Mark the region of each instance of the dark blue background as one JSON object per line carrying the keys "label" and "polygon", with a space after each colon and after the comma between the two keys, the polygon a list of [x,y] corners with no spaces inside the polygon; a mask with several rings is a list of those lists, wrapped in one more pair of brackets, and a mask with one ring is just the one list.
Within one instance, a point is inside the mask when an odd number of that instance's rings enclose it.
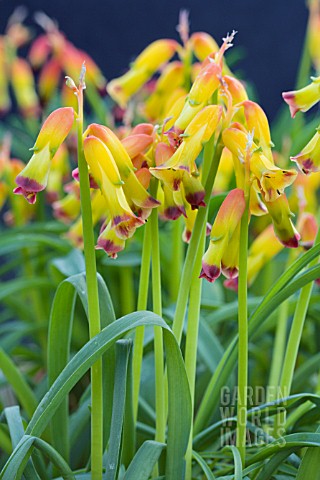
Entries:
{"label": "dark blue background", "polygon": [[[61,29],[76,46],[84,49],[92,56],[102,69],[106,77],[110,79],[124,72],[129,62],[150,42],[161,37],[178,37],[175,29],[180,8],[187,8],[190,12],[192,32],[201,30],[209,32],[219,41],[229,31],[235,29],[239,31],[234,44],[243,48],[246,56],[237,66],[255,85],[259,100],[269,116],[274,117],[282,103],[281,91],[293,89],[303,43],[307,20],[307,11],[304,0],[209,0],[158,0],[154,1],[138,0],[133,1],[123,0],[29,0],[25,2],[30,14],[28,22],[31,22],[31,14],[38,10],[42,10],[57,20]],[[14,0],[0,0],[0,28],[3,32],[6,19],[13,9],[23,2]]]}

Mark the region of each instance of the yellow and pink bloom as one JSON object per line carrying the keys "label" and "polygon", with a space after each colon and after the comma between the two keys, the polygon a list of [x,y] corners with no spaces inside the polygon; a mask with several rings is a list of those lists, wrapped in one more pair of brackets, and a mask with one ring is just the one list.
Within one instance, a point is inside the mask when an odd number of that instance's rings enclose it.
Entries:
{"label": "yellow and pink bloom", "polygon": [[30,160],[23,170],[16,178],[16,182],[18,186],[14,191],[14,193],[23,195],[29,203],[35,203],[36,199],[36,194],[46,188],[52,160],[58,149],[69,133],[73,125],[74,119],[74,110],[70,107],[66,107],[58,109],[51,113],[43,125],[33,148],[33,154]]}
{"label": "yellow and pink bloom", "polygon": [[200,278],[204,278],[213,283],[220,275],[222,270],[230,277],[237,277],[237,265],[230,265],[236,263],[234,259],[230,259],[229,265],[223,265],[223,257],[226,257],[230,242],[238,227],[245,209],[245,201],[243,189],[234,189],[226,197],[221,206],[213,224],[210,236],[210,243],[208,249],[204,255],[202,261],[202,269],[200,274]]}
{"label": "yellow and pink bloom", "polygon": [[316,104],[320,99],[320,77],[312,77],[312,83],[301,89],[294,91],[285,92],[281,95],[285,101],[289,106],[292,118],[294,118],[298,111],[306,112]]}

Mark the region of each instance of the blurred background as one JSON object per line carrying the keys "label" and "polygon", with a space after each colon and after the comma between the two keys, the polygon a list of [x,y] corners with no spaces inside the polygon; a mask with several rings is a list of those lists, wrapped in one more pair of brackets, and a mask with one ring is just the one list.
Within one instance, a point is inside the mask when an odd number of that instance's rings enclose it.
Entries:
{"label": "blurred background", "polygon": [[[35,12],[41,10],[58,22],[60,28],[77,47],[86,50],[98,64],[108,80],[120,75],[127,69],[129,63],[149,43],[159,38],[168,37],[178,39],[176,28],[180,8],[186,8],[190,11],[191,32],[204,31],[209,33],[220,43],[222,37],[233,29],[238,31],[235,41],[235,47],[227,54],[238,76],[252,82],[256,98],[265,110],[270,119],[274,118],[282,103],[281,91],[293,90],[303,45],[307,21],[307,8],[304,0],[227,0],[223,2],[216,0],[163,0],[159,1],[143,0],[111,0],[86,2],[77,0],[26,0],[24,4],[27,8],[29,13],[26,23],[36,30],[32,17]],[[4,30],[8,18],[16,6],[23,4],[21,0],[0,0],[0,33]]]}

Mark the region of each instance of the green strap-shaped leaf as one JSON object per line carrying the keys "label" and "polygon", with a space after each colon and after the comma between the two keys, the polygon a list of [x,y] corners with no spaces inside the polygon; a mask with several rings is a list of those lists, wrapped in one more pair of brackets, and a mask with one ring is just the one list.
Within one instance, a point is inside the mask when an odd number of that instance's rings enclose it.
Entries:
{"label": "green strap-shaped leaf", "polygon": [[59,236],[50,235],[46,235],[42,233],[27,232],[21,233],[14,233],[11,231],[7,234],[2,234],[0,240],[0,255],[7,255],[8,253],[12,253],[18,250],[28,248],[43,246],[47,246],[59,251],[63,251],[66,252],[70,250],[70,243]]}
{"label": "green strap-shaped leaf", "polygon": [[34,447],[38,449],[48,457],[58,470],[64,480],[75,480],[75,478],[72,471],[66,462],[54,448],[43,440],[29,435],[24,435],[7,461],[0,475],[0,479],[7,480],[20,480],[21,477]]}
{"label": "green strap-shaped leaf", "polygon": [[148,480],[156,463],[158,460],[162,451],[165,446],[166,445],[155,441],[145,441],[142,445],[137,452],[129,466],[122,480]]}
{"label": "green strap-shaped leaf", "polygon": [[[315,448],[308,448],[305,453],[302,459],[297,475],[296,480],[306,480],[304,479],[320,480],[320,456],[319,447]],[[320,431],[320,427],[318,427],[317,432],[318,434]]]}
{"label": "green strap-shaped leaf", "polygon": [[242,464],[240,453],[237,447],[233,445],[230,445],[226,447],[226,448],[231,450],[233,455],[234,461],[234,480],[242,480],[243,477]]}
{"label": "green strap-shaped leaf", "polygon": [[216,477],[215,477],[213,473],[210,469],[206,461],[202,458],[200,454],[195,451],[193,451],[192,454],[193,457],[199,465],[204,473],[207,480],[215,480]]}
{"label": "green strap-shaped leaf", "polygon": [[37,289],[51,287],[54,285],[50,280],[44,278],[38,277],[34,277],[32,278],[24,278],[16,279],[8,281],[4,284],[2,284],[0,292],[0,301],[5,299],[11,295],[17,295],[24,291],[32,289]]}
{"label": "green strap-shaped leaf", "polygon": [[[12,448],[15,449],[21,440],[24,436],[24,429],[20,412],[20,407],[16,406],[5,408],[3,414],[5,416],[9,430],[12,444]],[[26,480],[41,480],[37,473],[33,464],[31,458],[26,464],[24,471],[24,476]]]}
{"label": "green strap-shaped leaf", "polygon": [[36,409],[38,402],[34,394],[23,376],[20,371],[6,353],[0,348],[0,368],[3,374],[6,378],[11,387],[26,413],[30,417],[30,419]]}
{"label": "green strap-shaped leaf", "polygon": [[286,435],[272,442],[260,450],[249,458],[246,463],[247,466],[255,464],[255,463],[270,457],[275,454],[284,450],[293,448],[316,447],[320,447],[320,433],[313,433],[306,432],[302,433],[297,433]]}
{"label": "green strap-shaped leaf", "polygon": [[[249,322],[249,336],[253,336],[269,315],[276,308],[287,298],[308,283],[316,279],[320,276],[320,266],[318,265],[309,269],[298,277],[293,279],[310,261],[319,255],[320,249],[320,244],[317,244],[311,249],[295,261],[274,285],[270,291],[264,298],[258,307],[252,315]],[[227,382],[231,373],[235,367],[237,359],[238,335],[230,343],[210,381],[202,400],[195,420],[194,431],[196,435],[203,429],[206,423],[210,418],[217,407],[220,399],[220,392],[222,388]]]}
{"label": "green strap-shaped leaf", "polygon": [[[49,325],[48,346],[48,376],[49,386],[51,386],[60,373],[67,364],[69,359],[70,350],[71,334],[73,322],[75,300],[77,293],[79,297],[87,315],[88,309],[85,274],[81,273],[72,276],[61,282],[56,292],[52,306]],[[68,398],[66,397],[61,403],[51,423],[51,428],[53,441],[53,445],[67,461],[69,457],[69,429]],[[108,368],[104,368],[104,388],[110,390],[110,393],[104,392],[104,417],[107,434],[110,422],[112,403],[112,393],[114,377],[113,368],[114,360],[112,350],[104,360],[108,364]],[[98,287],[101,323],[103,328],[115,320],[115,316],[110,295],[104,281],[100,275],[98,275]]]}
{"label": "green strap-shaped leaf", "polygon": [[106,477],[110,480],[116,479],[117,471],[118,473],[120,454],[122,433],[123,428],[126,394],[127,374],[129,355],[132,344],[132,340],[120,340],[116,342],[116,356],[115,379],[113,402],[113,408],[109,444],[106,460]]}
{"label": "green strap-shaped leaf", "polygon": [[[287,459],[289,455],[290,455],[297,450],[298,450],[298,447],[293,447],[292,449],[288,449],[279,452],[272,457],[262,469],[257,477],[257,480],[269,480],[278,467],[279,466]],[[314,479],[312,477],[304,477],[304,480],[310,478]]]}
{"label": "green strap-shaped leaf", "polygon": [[104,329],[95,337],[88,342],[69,362],[40,403],[26,430],[27,434],[39,436],[43,431],[65,397],[96,360],[103,354],[121,337],[134,328],[145,325],[160,326],[163,330],[164,341],[166,348],[166,356],[168,368],[168,424],[167,447],[166,480],[179,480],[183,478],[184,470],[184,457],[187,447],[190,429],[191,409],[191,402],[188,381],[180,349],[172,332],[166,323],[158,316],[150,312],[135,312],[119,319]]}

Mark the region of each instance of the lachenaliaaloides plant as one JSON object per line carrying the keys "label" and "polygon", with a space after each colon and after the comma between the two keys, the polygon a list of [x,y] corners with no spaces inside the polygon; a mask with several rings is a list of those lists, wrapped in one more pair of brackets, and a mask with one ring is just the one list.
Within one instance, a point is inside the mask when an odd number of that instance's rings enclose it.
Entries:
{"label": "lachenaliaaloides plant", "polygon": [[[158,238],[158,213],[162,219],[175,221],[182,216],[185,221],[184,238],[189,244],[182,271],[172,327],[176,342],[180,345],[188,301],[189,311],[186,333],[185,361],[192,402],[194,408],[196,364],[202,277],[213,283],[222,273],[226,278],[225,285],[238,291],[239,319],[238,402],[237,444],[244,465],[245,456],[248,368],[247,287],[263,264],[283,247],[298,248],[300,236],[294,225],[285,190],[293,184],[299,173],[294,169],[281,168],[276,165],[267,117],[260,106],[249,99],[244,84],[235,77],[226,65],[225,53],[231,47],[236,32],[226,36],[220,49],[210,35],[199,32],[190,36],[186,16],[182,15],[179,27],[182,43],[166,39],[155,41],[138,56],[127,73],[108,84],[107,91],[123,110],[122,115],[125,124],[117,129],[103,124],[93,123],[83,128],[83,114],[84,68],[78,85],[69,77],[66,82],[78,99],[78,113],[70,107],[56,109],[45,121],[34,146],[31,160],[17,177],[15,193],[21,194],[31,203],[36,202],[36,194],[46,188],[49,174],[59,147],[73,128],[76,118],[78,139],[78,166],[73,173],[74,181],[68,184],[68,195],[53,204],[57,217],[72,223],[68,236],[79,246],[84,245],[89,311],[90,338],[100,333],[100,324],[93,228],[99,221],[102,226],[95,245],[114,259],[139,227],[145,226],[138,309],[147,309],[149,267],[152,258],[152,299],[154,312],[161,316],[162,308],[160,258]],[[101,362],[92,368],[92,478],[100,480],[102,469],[102,389]],[[166,442],[167,409],[165,396],[167,378],[164,361],[162,333],[155,327],[156,407],[156,441]],[[211,227],[208,223],[208,209],[215,183],[227,163],[233,167],[236,187],[227,193]],[[143,343],[143,336],[137,331],[133,362],[134,401],[133,406],[136,421]],[[251,216],[269,215],[274,232],[269,225],[248,251],[248,229]],[[189,422],[190,437],[186,457],[186,479],[192,479],[193,412]],[[275,247],[262,258],[257,258],[257,251],[265,249],[269,238],[276,241]],[[303,163],[305,171],[311,171],[318,162],[310,155]],[[132,127],[131,118],[136,109],[143,121]],[[205,236],[210,233],[209,247],[205,252]],[[152,78],[158,70],[161,74],[154,83]],[[290,93],[290,101],[296,97]],[[47,33],[57,36],[56,31]],[[171,61],[176,54],[179,59]]]}

